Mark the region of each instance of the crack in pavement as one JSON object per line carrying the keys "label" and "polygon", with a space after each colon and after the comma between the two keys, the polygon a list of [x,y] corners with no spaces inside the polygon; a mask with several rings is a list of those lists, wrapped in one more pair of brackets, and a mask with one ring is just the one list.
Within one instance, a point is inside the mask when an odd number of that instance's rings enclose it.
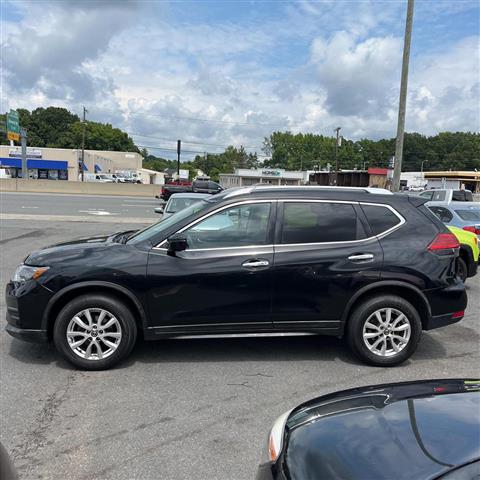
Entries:
{"label": "crack in pavement", "polygon": [[22,442],[16,445],[12,450],[12,457],[15,461],[22,460],[25,462],[18,464],[16,468],[20,471],[30,466],[31,461],[35,462],[37,452],[47,443],[47,433],[54,420],[61,405],[69,398],[69,393],[72,386],[79,377],[84,375],[82,372],[73,372],[67,378],[65,385],[47,397],[41,410],[36,417],[34,422],[35,426],[25,436]]}

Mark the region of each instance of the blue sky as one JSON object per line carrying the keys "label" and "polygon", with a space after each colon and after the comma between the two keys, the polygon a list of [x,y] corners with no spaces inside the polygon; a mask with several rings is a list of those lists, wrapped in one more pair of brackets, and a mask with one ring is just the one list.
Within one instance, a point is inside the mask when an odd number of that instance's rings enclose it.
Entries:
{"label": "blue sky", "polygon": [[[86,1],[64,0],[55,2],[37,1],[1,2],[2,17],[3,81],[2,109],[53,105],[64,106],[79,114],[85,104],[91,119],[110,122],[133,134],[137,143],[159,148],[170,148],[178,137],[191,142],[191,149],[219,151],[226,145],[248,145],[259,151],[264,137],[276,129],[331,134],[334,127],[340,125],[347,138],[377,138],[394,136],[395,132],[406,1],[208,1],[147,2],[137,1]],[[415,8],[407,118],[407,129],[429,135],[445,130],[477,131],[479,127],[479,88],[480,68],[479,51],[480,9],[478,1],[417,1]]]}

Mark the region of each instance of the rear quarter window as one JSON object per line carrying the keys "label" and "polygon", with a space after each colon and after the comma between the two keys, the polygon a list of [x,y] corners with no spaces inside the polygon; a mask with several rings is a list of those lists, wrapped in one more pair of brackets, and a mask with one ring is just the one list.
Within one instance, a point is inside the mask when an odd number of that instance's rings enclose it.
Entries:
{"label": "rear quarter window", "polygon": [[364,205],[362,203],[361,207],[365,214],[373,234],[378,235],[385,232],[390,229],[400,224],[401,221],[398,216],[394,214],[392,210],[384,206]]}
{"label": "rear quarter window", "polygon": [[447,209],[443,207],[431,206],[427,208],[429,208],[443,223],[449,223],[453,218],[453,216],[451,212]]}

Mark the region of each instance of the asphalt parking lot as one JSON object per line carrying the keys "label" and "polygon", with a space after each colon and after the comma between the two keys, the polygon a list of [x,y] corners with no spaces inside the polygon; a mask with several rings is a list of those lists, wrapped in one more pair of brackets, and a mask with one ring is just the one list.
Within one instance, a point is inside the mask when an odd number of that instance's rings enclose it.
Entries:
{"label": "asphalt parking lot", "polygon": [[[33,479],[61,478],[78,479],[253,479],[267,433],[276,417],[302,401],[336,390],[377,383],[430,378],[478,377],[480,361],[480,275],[467,281],[469,302],[465,318],[458,324],[424,334],[417,353],[401,367],[381,368],[365,366],[355,359],[341,340],[325,337],[299,337],[166,340],[138,344],[128,360],[113,370],[101,372],[82,372],[71,367],[49,346],[24,343],[9,337],[2,328],[0,335],[0,375],[1,441],[11,453],[22,478]],[[99,215],[81,215],[82,221],[68,218],[77,214],[56,196],[44,195],[42,209],[29,209],[28,218],[15,219],[19,204],[34,206],[34,199],[18,194],[17,201],[2,202],[2,214],[9,215],[1,224],[1,278],[2,290],[15,267],[29,251],[67,239],[129,229],[125,217],[137,218],[134,228],[157,218],[150,210],[159,202],[148,198],[141,204],[146,213],[123,216]],[[98,197],[91,208],[114,212],[109,200]],[[5,319],[5,304],[2,293],[0,315]]]}

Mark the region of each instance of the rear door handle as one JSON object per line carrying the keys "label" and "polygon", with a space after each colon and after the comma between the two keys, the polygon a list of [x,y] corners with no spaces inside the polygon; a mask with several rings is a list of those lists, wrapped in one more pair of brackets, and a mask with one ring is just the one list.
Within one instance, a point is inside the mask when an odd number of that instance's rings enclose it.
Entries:
{"label": "rear door handle", "polygon": [[374,259],[374,255],[369,253],[364,253],[360,254],[355,254],[348,257],[348,260],[355,262],[357,262],[370,261]]}
{"label": "rear door handle", "polygon": [[242,267],[243,267],[247,269],[255,269],[269,266],[269,262],[268,260],[264,260],[252,259],[253,260],[248,260],[242,263]]}

